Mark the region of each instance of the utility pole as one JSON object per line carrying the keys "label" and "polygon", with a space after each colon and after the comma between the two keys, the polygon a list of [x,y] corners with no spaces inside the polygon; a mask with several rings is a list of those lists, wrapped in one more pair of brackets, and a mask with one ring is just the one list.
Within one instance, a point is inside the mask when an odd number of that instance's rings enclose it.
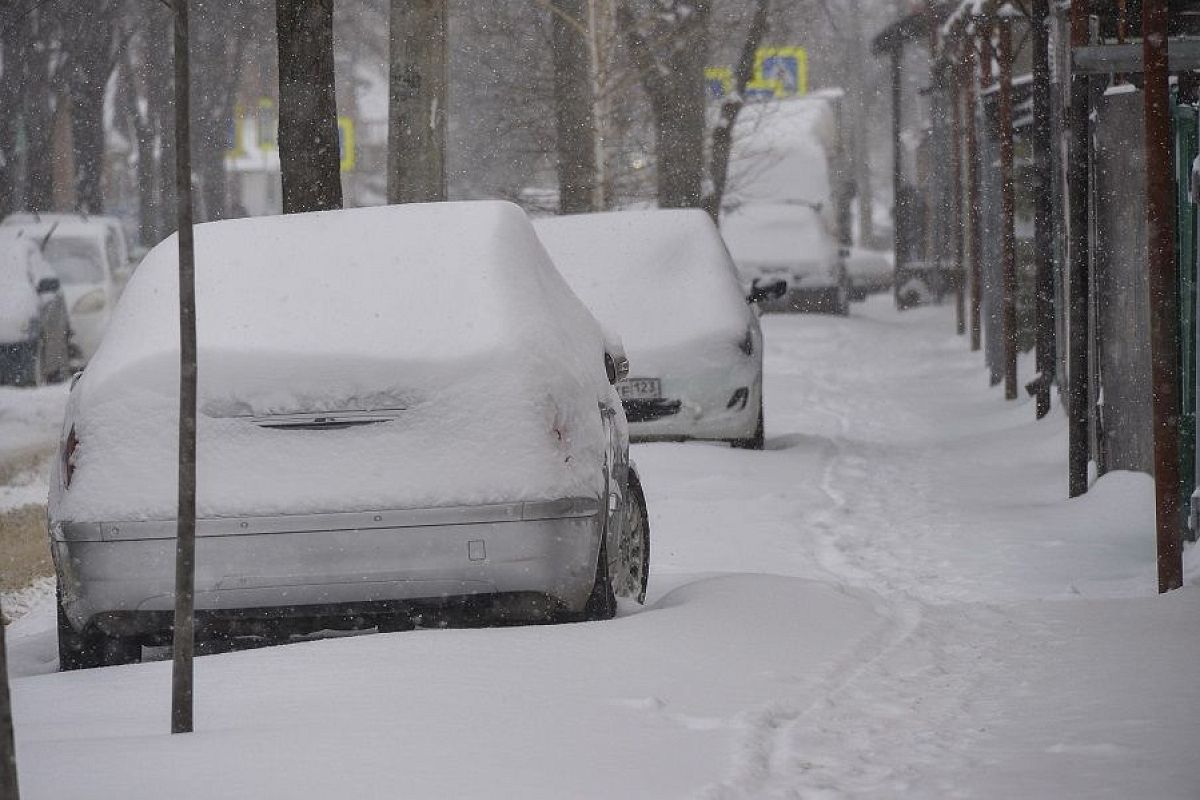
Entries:
{"label": "utility pole", "polygon": [[446,0],[391,0],[389,28],[390,42],[388,154],[387,194],[389,203],[428,202],[445,200],[447,195],[445,159],[447,87]]}
{"label": "utility pole", "polygon": [[1160,593],[1182,587],[1182,572],[1179,449],[1179,390],[1177,378],[1179,348],[1177,324],[1179,299],[1174,249],[1174,215],[1168,73],[1167,13],[1166,0],[1143,0],[1142,11],[1144,84],[1147,242],[1153,401],[1158,579]]}
{"label": "utility pole", "polygon": [[[1068,385],[1068,480],[1070,497],[1080,496],[1088,491],[1090,377],[1089,372],[1089,308],[1088,157],[1089,153],[1088,80],[1086,73],[1072,69],[1070,78],[1069,135],[1067,182],[1069,267],[1068,272],[1068,351],[1067,355]],[[1087,46],[1090,0],[1072,0],[1070,11],[1071,49]]]}
{"label": "utility pole", "polygon": [[970,284],[970,344],[972,352],[981,350],[982,254],[981,240],[982,230],[979,165],[980,158],[977,125],[975,112],[976,96],[974,81],[975,49],[973,41],[967,41],[963,86],[966,97],[966,151],[967,165],[968,219],[971,279]]}
{"label": "utility pole", "polygon": [[1036,418],[1041,419],[1049,413],[1052,387],[1056,370],[1054,270],[1053,255],[1053,226],[1051,194],[1052,180],[1051,151],[1052,147],[1048,26],[1049,20],[1049,0],[1032,0],[1031,7],[1033,106],[1034,215],[1035,229],[1034,242],[1036,273],[1035,286],[1036,350],[1037,378],[1029,387],[1036,398]]}
{"label": "utility pole", "polygon": [[176,178],[179,263],[180,373],[180,400],[178,466],[178,488],[171,726],[173,734],[193,732],[194,583],[195,563],[197,356],[195,301],[195,283],[190,144],[190,93],[188,0],[175,0],[175,44]]}
{"label": "utility pole", "polygon": [[953,188],[952,209],[955,244],[956,302],[956,333],[961,336],[966,333],[966,312],[965,308],[966,274],[964,257],[966,228],[963,217],[962,122],[962,98],[961,87],[964,75],[964,70],[957,60],[947,68],[950,70],[947,95],[952,105],[952,157],[953,161],[951,180]]}
{"label": "utility pole", "polygon": [[0,800],[19,800],[19,788],[16,759],[10,690],[8,677],[6,643],[6,631],[2,622],[3,616],[0,612]]}
{"label": "utility pole", "polygon": [[1016,12],[1006,5],[999,13],[999,112],[997,116],[998,138],[1000,149],[1000,160],[1002,248],[1002,319],[1004,354],[1004,380],[1006,401],[1017,399],[1017,364],[1015,230],[1015,189],[1013,181],[1013,160],[1014,154],[1012,104],[1012,18]]}
{"label": "utility pole", "polygon": [[905,247],[906,239],[903,232],[904,227],[912,222],[908,195],[904,192],[903,181],[902,104],[902,46],[896,43],[891,50],[890,61],[892,114],[891,134],[893,149],[892,180],[893,188],[893,235],[894,259],[893,292],[895,305],[900,309],[900,282],[899,277],[906,264],[908,254]]}

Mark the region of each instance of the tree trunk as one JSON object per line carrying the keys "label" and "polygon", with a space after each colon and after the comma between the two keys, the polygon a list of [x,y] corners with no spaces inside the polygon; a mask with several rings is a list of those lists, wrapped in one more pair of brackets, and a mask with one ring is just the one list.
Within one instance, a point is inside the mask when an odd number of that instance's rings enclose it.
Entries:
{"label": "tree trunk", "polygon": [[390,20],[388,179],[388,200],[392,203],[441,201],[446,199],[445,153],[447,100],[446,5],[445,0],[392,0]]}
{"label": "tree trunk", "polygon": [[0,219],[20,206],[17,178],[18,155],[16,150],[21,119],[21,102],[22,86],[26,79],[24,71],[24,61],[20,56],[25,38],[23,25],[13,19],[10,13],[0,13],[0,89],[0,107],[4,112],[0,119]]}
{"label": "tree trunk", "polygon": [[75,203],[78,210],[90,213],[100,213],[103,209],[102,184],[105,150],[105,139],[103,119],[106,85],[113,66],[110,55],[113,39],[113,10],[108,3],[97,3],[87,10],[77,10],[73,34],[68,37],[68,56],[70,63],[67,82],[71,101],[71,132],[75,169]]}
{"label": "tree trunk", "polygon": [[[658,28],[649,36],[639,29],[636,16],[626,1],[617,5],[617,21],[630,56],[637,69],[642,86],[649,97],[655,124],[658,205],[665,208],[699,207],[702,203],[704,119],[705,101],[704,68],[707,60],[711,6],[707,0],[673,0],[669,12],[658,15]],[[661,61],[658,51],[666,51]]]}
{"label": "tree trunk", "polygon": [[551,0],[552,45],[559,199],[559,213],[568,214],[594,211],[596,168],[595,129],[593,115],[593,92],[585,0]]}
{"label": "tree trunk", "polygon": [[143,244],[152,245],[167,237],[175,228],[176,189],[175,182],[175,147],[173,63],[174,36],[173,31],[173,17],[170,12],[153,9],[151,15],[149,42],[146,57],[146,71],[148,108],[153,138],[159,143],[159,151],[155,166],[155,187],[142,186],[143,201],[153,204],[155,211],[152,217],[153,225],[149,238],[143,240]]}
{"label": "tree trunk", "polygon": [[744,103],[743,97],[747,86],[753,75],[755,54],[769,30],[769,0],[757,0],[756,8],[734,72],[734,93],[726,98],[722,104],[718,121],[712,135],[712,151],[710,165],[712,191],[704,198],[703,207],[714,222],[718,222],[728,177],[728,167],[732,149],[734,125]]}
{"label": "tree trunk", "polygon": [[341,208],[340,154],[335,95],[333,45],[333,0],[276,0],[276,20],[279,72],[279,146],[284,214]]}

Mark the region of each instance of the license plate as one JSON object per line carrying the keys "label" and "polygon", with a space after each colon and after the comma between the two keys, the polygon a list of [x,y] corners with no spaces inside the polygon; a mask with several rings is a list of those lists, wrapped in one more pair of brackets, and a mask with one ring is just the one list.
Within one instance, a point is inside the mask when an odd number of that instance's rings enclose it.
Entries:
{"label": "license plate", "polygon": [[661,398],[661,390],[660,379],[654,378],[629,378],[615,384],[621,400],[657,399]]}

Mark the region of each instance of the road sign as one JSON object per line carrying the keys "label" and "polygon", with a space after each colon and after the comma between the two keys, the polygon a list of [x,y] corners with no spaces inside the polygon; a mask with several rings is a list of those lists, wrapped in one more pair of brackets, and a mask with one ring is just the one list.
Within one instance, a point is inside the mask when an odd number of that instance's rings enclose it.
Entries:
{"label": "road sign", "polygon": [[[808,94],[807,52],[801,47],[763,47],[756,51],[753,77],[746,86],[745,99],[749,101],[782,98]],[[710,100],[719,101],[733,90],[733,71],[727,67],[709,67],[705,69],[706,93]]]}

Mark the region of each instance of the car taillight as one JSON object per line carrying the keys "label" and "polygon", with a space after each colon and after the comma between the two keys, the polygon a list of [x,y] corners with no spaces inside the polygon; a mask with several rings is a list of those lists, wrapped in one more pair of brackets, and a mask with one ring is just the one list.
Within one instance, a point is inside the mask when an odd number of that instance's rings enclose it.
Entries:
{"label": "car taillight", "polygon": [[62,458],[61,471],[64,488],[69,488],[75,469],[74,457],[79,444],[74,426],[72,426],[62,449]]}

